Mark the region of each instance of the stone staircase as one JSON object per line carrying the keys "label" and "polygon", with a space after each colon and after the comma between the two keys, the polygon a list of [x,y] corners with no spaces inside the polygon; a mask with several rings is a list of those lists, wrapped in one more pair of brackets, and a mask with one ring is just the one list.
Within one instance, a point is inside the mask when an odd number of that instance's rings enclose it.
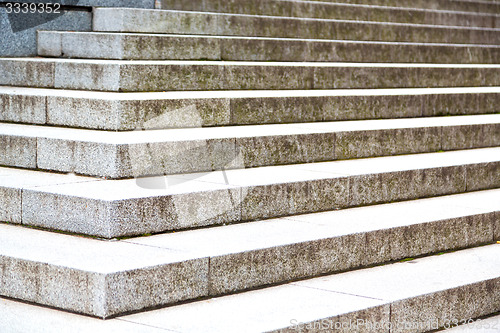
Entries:
{"label": "stone staircase", "polygon": [[0,279],[0,332],[430,332],[441,328],[460,331],[500,332],[500,172],[500,2],[480,0],[346,0],[330,1],[264,0],[164,0],[156,3],[158,9],[93,8],[93,32],[38,31],[38,58],[0,58],[0,222]]}

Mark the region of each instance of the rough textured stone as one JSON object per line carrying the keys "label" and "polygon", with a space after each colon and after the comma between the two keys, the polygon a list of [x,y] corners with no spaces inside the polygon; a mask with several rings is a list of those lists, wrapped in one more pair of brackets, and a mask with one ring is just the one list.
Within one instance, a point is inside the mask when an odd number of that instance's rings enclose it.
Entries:
{"label": "rough textured stone", "polygon": [[[62,10],[60,14],[30,14],[32,13],[7,14],[5,7],[0,7],[0,40],[2,40],[2,46],[0,49],[0,56],[7,57],[32,56],[37,55],[37,30],[61,30],[84,31],[91,31],[91,26],[92,16],[91,12],[85,11],[72,11]],[[1,2],[9,2],[11,1],[2,0]]]}
{"label": "rough textured stone", "polygon": [[210,258],[210,294],[215,295],[291,280],[349,269],[360,266],[363,258],[357,253],[362,253],[362,245],[364,241],[364,235],[358,234],[334,238],[311,241],[307,242],[232,254]]}
{"label": "rough textured stone", "polygon": [[93,90],[116,91],[120,89],[120,71],[118,65],[111,64],[95,63],[56,62],[55,66],[54,83],[53,87],[56,88],[72,89]]}
{"label": "rough textured stone", "polygon": [[373,42],[337,41],[250,37],[190,36],[147,34],[49,32],[39,31],[38,36],[38,54],[44,56],[60,56],[76,58],[159,60],[220,60],[243,61],[267,61],[352,62],[445,63],[456,64],[463,63],[494,64],[500,53],[500,47],[493,46],[449,45]]}
{"label": "rough textured stone", "polygon": [[[335,149],[335,153],[336,159],[340,159],[359,158],[373,156],[385,156],[406,153],[414,153],[434,151],[438,151],[441,146],[441,130],[437,127],[430,127],[426,128],[414,128],[379,130],[352,132],[341,132],[336,134]],[[400,143],[407,143],[402,145]]]}
{"label": "rough textured stone", "polygon": [[483,28],[470,29],[462,27],[427,26],[402,24],[391,24],[379,22],[367,22],[305,19],[262,16],[236,15],[216,13],[161,11],[135,9],[113,9],[99,8],[94,11],[93,30],[98,31],[167,33],[180,34],[198,34],[232,36],[248,36],[351,40],[365,40],[433,43],[476,44],[497,44],[500,40],[495,30]]}
{"label": "rough textured stone", "polygon": [[[8,67],[7,76],[0,79],[0,84],[9,85],[35,86],[104,91],[174,91],[197,90],[248,90],[261,89],[284,90],[294,89],[381,88],[392,88],[484,86],[500,86],[499,65],[438,65],[416,64],[407,65],[395,64],[360,64],[338,63],[319,64],[311,63],[263,63],[219,62],[159,61],[155,62],[139,61],[115,61],[62,59],[52,60],[27,59],[20,60],[0,59],[0,67]],[[40,71],[55,68],[55,79],[51,75],[46,83],[40,83]],[[21,72],[15,71],[16,68],[22,68]]]}
{"label": "rough textured stone", "polygon": [[473,147],[485,147],[498,145],[498,140],[500,137],[500,125],[493,124],[483,126],[479,125],[474,125],[451,127],[443,126],[442,139],[442,150],[463,149],[469,149]]}
{"label": "rough textured stone", "polygon": [[467,190],[470,191],[485,189],[495,188],[500,186],[500,163],[496,162],[491,162],[487,163],[478,164],[473,166],[468,166],[466,170]]}
{"label": "rough textured stone", "polygon": [[[40,231],[5,225],[1,227],[3,232],[0,261],[4,269],[0,288],[2,295],[65,309],[103,318],[125,312],[202,296],[207,294],[208,262],[207,258],[195,258],[164,249],[160,250],[121,242],[108,242],[85,239],[80,240],[66,235],[46,234]],[[101,256],[104,251],[107,256]],[[7,234],[11,238],[6,240]]]}
{"label": "rough textured stone", "polygon": [[[500,298],[497,292],[500,281],[496,267],[498,259],[498,251],[495,244],[485,247],[461,251],[441,256],[430,257],[392,265],[383,266],[372,269],[350,272],[312,280],[294,283],[296,285],[333,291],[386,300],[391,302],[391,324],[396,332],[426,332],[433,329],[443,327],[447,320],[459,320],[479,317],[486,314],[494,313],[500,304]],[[478,267],[472,273],[471,266]]]}
{"label": "rough textured stone", "polygon": [[[500,24],[498,16],[484,14],[478,15],[466,13],[438,12],[431,10],[426,10],[411,8],[396,8],[395,3],[391,4],[392,8],[375,7],[373,2],[366,3],[372,5],[369,9],[364,6],[343,3],[325,2],[270,1],[254,1],[250,3],[244,0],[219,1],[215,0],[197,0],[191,1],[187,4],[181,0],[162,0],[161,9],[174,10],[206,11],[227,13],[295,17],[351,20],[389,22],[403,22],[421,24],[462,26],[478,26],[495,28]],[[453,4],[440,3],[437,5],[452,7]],[[433,4],[428,4],[428,8],[433,8]]]}
{"label": "rough textured stone", "polygon": [[44,124],[46,120],[46,97],[41,94],[37,95],[22,95],[22,89],[19,89],[18,93],[14,92],[10,93],[0,93],[0,121],[4,121],[25,123]]}
{"label": "rough textured stone", "polygon": [[36,158],[37,143],[35,138],[31,138],[20,136],[4,135],[0,135],[0,164],[5,165],[19,167],[29,168],[33,169],[37,167]]}

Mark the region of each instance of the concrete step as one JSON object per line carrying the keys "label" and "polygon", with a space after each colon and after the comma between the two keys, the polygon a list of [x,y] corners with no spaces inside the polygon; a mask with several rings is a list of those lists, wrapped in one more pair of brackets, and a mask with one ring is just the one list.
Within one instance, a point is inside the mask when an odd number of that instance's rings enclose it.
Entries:
{"label": "concrete step", "polygon": [[207,296],[216,296],[268,285],[358,268],[405,258],[490,243],[500,237],[500,219],[499,189],[421,200],[313,214],[228,226],[114,241],[101,241],[0,224],[0,254],[3,267],[8,272],[0,289],[0,295],[104,318],[120,314]]}
{"label": "concrete step", "polygon": [[464,12],[397,7],[376,6],[371,2],[365,5],[344,3],[313,1],[283,0],[253,1],[241,0],[225,1],[203,0],[184,1],[180,0],[163,0],[161,9],[174,10],[209,12],[256,15],[314,18],[383,22],[394,22],[420,24],[497,28],[500,27],[500,15],[481,13]]}
{"label": "concrete step", "polygon": [[469,44],[430,44],[390,42],[363,42],[319,40],[249,37],[231,37],[192,35],[138,34],[124,33],[95,33],[38,31],[38,52],[39,56],[102,59],[163,60],[208,60],[257,61],[362,62],[431,63],[499,63],[500,55],[500,46]]}
{"label": "concrete step", "polygon": [[[313,0],[323,3],[340,3],[359,4],[372,5],[409,8],[418,8],[444,10],[474,12],[480,12],[496,14],[500,14],[500,5],[498,2],[485,0],[440,0],[436,1],[422,0]],[[224,0],[205,0],[206,6],[210,3],[224,2]],[[169,4],[170,1],[176,1],[174,0],[160,0],[165,4]],[[309,2],[312,0],[303,0]]]}
{"label": "concrete step", "polygon": [[[498,267],[500,263],[500,246],[495,244],[487,246],[409,261],[321,277],[243,293],[182,304],[152,311],[128,315],[105,321],[2,299],[0,305],[4,319],[0,323],[3,332],[9,333],[13,327],[25,332],[33,331],[34,326],[38,332],[61,327],[63,332],[74,331],[76,327],[79,332],[101,331],[156,332],[160,329],[171,332],[271,332],[296,331],[314,327],[339,328],[344,324],[344,332],[389,332],[388,327],[392,327],[392,332],[426,332],[435,328],[445,327],[449,321],[475,318],[496,312],[499,306],[500,274]],[[170,283],[165,287],[160,284],[164,281],[155,280],[148,291],[139,274],[129,274],[118,272],[116,278],[123,276],[133,290],[132,280],[143,289],[150,293],[170,291]],[[130,269],[132,261],[152,250],[159,253],[160,249],[135,246],[128,263],[122,256],[118,259]],[[120,265],[115,261],[105,262],[101,259],[93,265],[105,264],[109,266],[89,275],[104,275]],[[56,277],[72,271],[83,274],[72,266],[58,269]],[[58,249],[43,248],[44,253],[56,257],[52,252]],[[61,286],[74,287],[61,277]],[[47,284],[57,289],[53,281],[48,279]],[[159,276],[165,279],[165,267]],[[81,261],[87,262],[89,257],[83,257]],[[107,283],[112,286],[114,278]],[[185,269],[184,274],[191,273]],[[45,264],[43,268],[51,267]]]}
{"label": "concrete step", "polygon": [[0,71],[4,74],[0,78],[0,85],[102,91],[142,92],[163,91],[232,90],[272,90],[386,88],[453,87],[500,86],[500,65],[490,65],[456,64],[452,65],[420,64],[324,63],[200,61],[146,61],[21,58],[0,58]]}
{"label": "concrete step", "polygon": [[0,181],[2,193],[7,193],[2,199],[10,208],[0,220],[34,226],[108,238],[137,235],[205,226],[216,225],[344,208],[459,193],[500,187],[500,147],[449,152],[422,154],[267,167],[122,180],[108,180],[88,181],[71,184],[58,184],[67,179],[67,175],[55,175],[61,178],[51,179],[52,185],[36,186],[38,178],[45,178],[46,172],[1,168],[1,173],[8,172]]}
{"label": "concrete step", "polygon": [[98,8],[93,11],[93,30],[103,32],[127,32],[230,36],[271,37],[319,39],[354,40],[401,42],[476,44],[489,44],[496,45],[500,44],[500,29],[409,24],[401,23],[366,22],[343,20],[314,19],[248,15],[181,11],[116,8]]}
{"label": "concrete step", "polygon": [[253,125],[230,127],[172,129],[148,131],[114,132],[0,123],[0,165],[73,173],[110,178],[126,178],[265,166],[350,159],[369,157],[443,151],[500,146],[500,114],[487,115],[374,120],[293,124]]}
{"label": "concrete step", "polygon": [[444,327],[451,327],[445,330],[446,333],[455,333],[459,332],[466,333],[464,332],[477,333],[496,333],[500,331],[500,315],[496,315],[491,317],[480,319],[474,320],[474,319],[456,322],[456,321],[448,323]]}
{"label": "concrete step", "polygon": [[0,86],[0,121],[33,124],[42,124],[93,129],[125,131],[130,130],[265,124],[398,118],[408,118],[476,114],[498,113],[500,102],[500,87],[400,89],[306,90],[296,91],[220,91],[140,93],[124,93],[11,87]]}

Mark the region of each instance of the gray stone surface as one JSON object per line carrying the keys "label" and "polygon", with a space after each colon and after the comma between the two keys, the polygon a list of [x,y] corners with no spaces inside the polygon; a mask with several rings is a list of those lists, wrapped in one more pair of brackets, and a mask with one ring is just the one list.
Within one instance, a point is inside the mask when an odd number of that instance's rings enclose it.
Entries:
{"label": "gray stone surface", "polygon": [[[248,330],[257,331],[290,332],[297,331],[297,324],[315,323],[319,325],[323,322],[334,327],[335,323],[348,323],[351,318],[355,324],[357,319],[364,319],[360,325],[348,326],[341,332],[374,332],[373,325],[381,325],[385,327],[390,323],[395,327],[405,321],[416,321],[417,326],[432,321],[437,317],[443,327],[443,319],[464,315],[468,316],[494,312],[498,302],[498,271],[496,267],[498,259],[498,250],[492,246],[423,259],[413,262],[390,265],[345,273],[229,296],[123,317],[128,321],[178,331],[233,332],[243,327]],[[352,308],[344,308],[344,302],[336,297],[356,297],[347,302],[356,307],[357,301],[376,302],[383,298],[390,307],[384,307],[384,311],[375,313],[373,308],[369,311]],[[328,301],[324,304],[321,292],[328,292]],[[470,291],[485,297],[472,299]],[[404,310],[400,308],[402,301],[407,304]],[[468,267],[462,267],[461,262],[467,262]],[[438,318],[439,311],[443,311],[443,316]],[[228,312],[232,313],[230,321],[227,316]],[[464,273],[457,277],[456,271]],[[197,320],[188,320],[196,315]],[[312,293],[307,296],[303,298],[304,293]],[[486,293],[487,288],[491,288],[490,293]],[[376,332],[389,332],[383,329]],[[291,285],[299,289],[290,289]],[[388,310],[395,316],[389,316]],[[236,308],[242,310],[232,312]]]}
{"label": "gray stone surface", "polygon": [[[421,8],[457,11],[480,12],[492,13],[494,14],[500,12],[500,5],[490,1],[473,1],[469,0],[447,1],[432,1],[432,2],[425,0],[318,0],[323,2],[344,3],[361,4],[411,8]],[[215,0],[208,0],[213,1]]]}
{"label": "gray stone surface", "polygon": [[[3,225],[1,248],[3,273],[0,291],[2,295],[99,317],[103,318],[125,312],[199,297],[207,293],[208,259],[190,257],[186,261],[186,255],[178,252],[123,243],[106,242],[55,234],[13,226]],[[46,237],[43,241],[39,237]],[[26,246],[29,241],[32,245]]]}
{"label": "gray stone surface", "polygon": [[498,187],[500,184],[500,164],[493,162],[488,162],[475,166],[471,166],[467,167],[467,190],[471,191],[476,190],[492,188]]}
{"label": "gray stone surface", "polygon": [[499,73],[500,65],[481,65],[389,64],[341,63],[239,62],[206,61],[202,62],[186,61],[119,61],[63,59],[39,59],[35,58],[13,59],[1,58],[0,67],[6,75],[0,78],[0,84],[7,85],[105,91],[175,91],[198,90],[253,90],[257,89],[288,90],[292,89],[391,88],[500,86]]}
{"label": "gray stone surface", "polygon": [[38,31],[38,54],[42,56],[62,56],[72,58],[167,60],[224,60],[247,61],[295,61],[376,62],[427,63],[495,63],[500,53],[500,47],[492,45],[462,45],[368,42],[313,40],[251,37],[189,36],[149,34],[92,33]]}
{"label": "gray stone surface", "polygon": [[6,91],[1,88],[0,99],[0,120],[2,121],[37,124],[44,124],[46,121],[46,99],[42,92],[31,94],[23,94],[22,89],[14,90],[16,89],[9,89]]}
{"label": "gray stone surface", "polygon": [[0,135],[0,164],[4,165],[34,169],[36,166],[36,155],[37,147],[35,138],[31,138],[18,136]]}
{"label": "gray stone surface", "polygon": [[94,181],[97,179],[86,177],[67,175],[61,175],[46,173],[39,174],[38,172],[34,171],[14,169],[4,168],[0,168],[0,221],[19,224],[22,223],[22,190],[26,188],[51,185],[73,183],[77,183],[89,181]]}
{"label": "gray stone surface", "polygon": [[[438,10],[487,13],[496,14],[500,13],[500,5],[490,1],[472,1],[468,0],[450,1],[403,0],[318,0],[323,3],[304,1],[279,1],[279,8],[274,1],[254,1],[250,2],[243,0],[192,0],[187,3],[180,0],[161,0],[161,9],[168,9],[225,12],[260,14],[264,15],[315,17],[319,15],[326,15],[331,16],[338,8],[342,8],[345,15],[339,18],[345,18],[349,15],[366,15],[369,20],[376,21],[382,13],[386,14],[391,13],[394,17],[382,16],[388,21],[396,18],[400,21],[404,17],[403,22],[421,19],[422,11],[415,11],[416,8],[427,9],[424,13],[428,14],[428,19],[433,19],[432,11]],[[371,11],[364,11],[358,6],[351,6],[356,4],[372,6]],[[440,19],[449,15],[457,14],[459,13],[434,13]],[[387,6],[392,8],[378,8],[373,6]],[[405,15],[404,11],[411,13],[411,17]],[[361,20],[360,16],[354,16]]]}
{"label": "gray stone surface", "polygon": [[298,18],[290,18],[263,16],[239,15],[216,13],[186,12],[178,11],[137,9],[124,9],[96,8],[93,13],[93,30],[95,31],[188,34],[220,35],[227,36],[250,36],[273,37],[306,38],[356,40],[367,40],[427,43],[482,44],[498,44],[500,40],[498,32],[494,29],[416,25],[397,23],[365,22]]}
{"label": "gray stone surface", "polygon": [[341,271],[407,257],[483,244],[492,241],[494,218],[499,208],[496,199],[499,189],[479,192],[338,211],[333,211],[251,223],[128,239],[121,241],[101,241],[0,224],[0,255],[9,274],[2,275],[2,295],[102,317],[209,295],[214,296],[260,286]]}
{"label": "gray stone surface", "polygon": [[21,56],[35,56],[37,53],[37,37],[36,39],[37,30],[62,30],[85,31],[91,31],[91,26],[92,16],[91,12],[85,11],[61,11],[61,14],[7,14],[5,7],[0,7],[0,40],[2,40],[0,47],[0,56],[18,57]]}
{"label": "gray stone surface", "polygon": [[[465,192],[465,168],[480,170],[489,164],[498,166],[495,156],[497,148],[442,153],[422,154],[294,165],[231,170],[199,174],[190,174],[151,178],[94,182],[66,185],[43,186],[23,191],[22,223],[36,226],[100,236],[108,238],[235,222],[364,205],[385,201],[406,200],[439,195]],[[486,169],[479,181],[497,176],[494,169]],[[495,187],[490,184],[486,188]]]}
{"label": "gray stone surface", "polygon": [[[161,8],[171,10],[187,10],[242,14],[316,18],[384,22],[403,22],[420,24],[466,26],[475,26],[495,28],[499,26],[500,17],[496,15],[451,12],[425,9],[407,8],[391,8],[374,6],[377,3],[369,2],[364,5],[329,2],[295,1],[254,1],[250,2],[243,0],[222,1],[210,0],[195,0],[187,2],[180,0],[161,0]],[[405,6],[399,3],[394,2],[392,6]],[[449,1],[438,1],[442,3],[449,3]]]}
{"label": "gray stone surface", "polygon": [[[500,143],[500,137],[495,133],[500,119],[500,115],[477,115],[471,116],[376,120],[295,124],[285,124],[213,128],[177,129],[123,132],[119,133],[11,124],[0,125],[0,131],[6,143],[3,165],[19,166],[113,178],[123,178],[197,172],[239,168],[315,162],[416,153],[495,146]],[[468,146],[464,148],[462,142],[448,133],[466,133],[470,136],[476,136],[479,131],[479,138],[472,140],[467,138]],[[423,185],[405,184],[417,188]],[[18,154],[22,149],[26,150],[25,154]],[[448,142],[441,147],[443,141]],[[395,191],[388,187],[389,192]]]}
{"label": "gray stone surface", "polygon": [[[447,320],[475,318],[496,312],[500,303],[500,298],[497,291],[499,287],[498,256],[499,248],[497,244],[479,248],[466,250],[446,255],[420,259],[403,263],[348,273],[296,283],[296,285],[317,289],[333,291],[386,300],[391,302],[391,321],[394,326],[394,331],[401,332],[426,332],[434,326],[443,327]],[[472,272],[470,267],[476,267]]]}
{"label": "gray stone surface", "polygon": [[[499,102],[499,88],[493,87],[402,89],[384,89],[300,91],[222,91],[200,92],[195,96],[190,92],[128,93],[116,93],[61,90],[53,89],[21,88],[4,86],[0,88],[0,119],[4,121],[25,122],[109,130],[160,129],[182,127],[199,127],[229,125],[246,125],[276,123],[295,123],[325,121],[401,118],[414,118],[424,116],[464,115],[495,113]],[[484,139],[494,138],[494,134]]]}

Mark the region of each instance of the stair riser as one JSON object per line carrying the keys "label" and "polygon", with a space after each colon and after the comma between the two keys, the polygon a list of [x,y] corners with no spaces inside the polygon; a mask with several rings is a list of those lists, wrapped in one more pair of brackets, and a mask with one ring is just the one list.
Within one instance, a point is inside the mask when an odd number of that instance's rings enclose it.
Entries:
{"label": "stair riser", "polygon": [[136,10],[130,9],[110,9],[103,8],[94,10],[93,29],[94,31],[187,34],[204,35],[269,37],[323,39],[359,40],[376,41],[434,43],[479,44],[500,44],[500,31],[483,28],[470,29],[466,28],[410,25],[398,25],[383,23],[365,23],[350,21],[321,20],[256,16],[212,14],[193,12]]}
{"label": "stair riser", "polygon": [[[491,242],[495,212],[393,228],[350,235],[330,237],[317,241],[310,241],[252,251],[191,260],[115,273],[95,273],[12,257],[0,257],[0,262],[7,272],[0,293],[5,296],[104,318],[125,312],[174,303],[205,296],[216,296],[261,286],[378,264],[388,261],[437,252],[468,247]],[[380,250],[391,248],[386,253]]]}
{"label": "stair riser", "polygon": [[[282,94],[282,97],[261,97],[257,91],[253,97],[171,98],[169,93],[153,96],[149,99],[136,99],[132,96],[126,95],[122,98],[113,93],[108,96],[94,95],[87,97],[88,92],[76,92],[70,96],[61,95],[58,91],[42,91],[25,89],[9,91],[10,87],[0,92],[0,120],[6,122],[55,125],[93,129],[125,131],[129,130],[238,125],[354,120],[423,117],[450,115],[494,114],[500,111],[500,93],[474,92],[473,87],[467,92],[436,91],[430,95],[417,90],[415,95],[365,95],[360,91],[359,95],[347,96],[335,96],[326,92],[320,96],[302,96],[305,92]],[[162,121],[153,121],[161,117]],[[43,92],[48,96],[39,95]]]}
{"label": "stair riser", "polygon": [[208,262],[206,258],[171,264],[167,265],[109,274],[83,271],[65,267],[59,267],[40,262],[27,261],[18,258],[0,257],[0,262],[8,274],[4,276],[4,282],[0,289],[1,295],[98,317],[104,318],[121,313],[200,297],[207,294],[206,286]]}
{"label": "stair riser", "polygon": [[90,142],[64,139],[13,135],[6,134],[0,135],[0,165],[47,170],[110,178],[126,178],[196,172],[201,172],[239,168],[315,162],[371,157],[477,148],[500,146],[500,124],[478,124],[470,125],[435,127],[405,128],[330,132],[305,134],[280,134],[226,138],[213,138],[185,141],[148,142],[133,144],[114,144],[102,142]]}
{"label": "stair riser", "polygon": [[1,85],[105,91],[165,91],[230,90],[301,89],[388,88],[500,86],[500,67],[465,65],[461,67],[429,66],[396,66],[390,65],[364,66],[337,64],[320,65],[300,64],[280,64],[267,63],[260,65],[229,63],[188,63],[128,64],[119,62],[115,63],[89,63],[73,61],[53,61],[7,60],[0,61],[0,68],[4,74],[0,81]]}
{"label": "stair riser", "polygon": [[[414,0],[319,0],[324,4],[317,4],[318,8],[321,6],[351,4],[371,5],[395,7],[399,7],[400,9],[415,8],[441,10],[469,12],[473,13],[478,12],[495,14],[500,12],[500,5],[481,1],[440,1]],[[195,0],[182,3],[182,0],[162,0],[160,5],[162,9],[172,9],[197,10],[214,12],[229,12],[243,10],[242,13],[246,13],[256,8],[260,8],[269,12],[273,11],[278,15],[287,14],[291,11],[288,7],[295,7],[299,8],[303,6],[308,7],[307,0],[304,5],[300,1],[292,5],[293,1],[287,1],[283,4],[284,1],[279,1],[279,7],[285,8],[281,10],[277,9],[272,9],[273,2],[262,0],[255,0],[250,4],[244,0],[233,0],[229,1],[219,0]],[[315,5],[310,4],[311,7]]]}
{"label": "stair riser", "polygon": [[[49,193],[42,188],[34,189],[26,189],[22,191],[22,200],[12,203],[22,215],[18,219],[24,224],[109,238],[228,223],[358,206],[465,192],[469,190],[491,189],[500,186],[499,172],[500,164],[491,162],[463,166],[445,167],[392,172],[381,174],[368,174],[329,178],[325,174],[322,179],[265,185],[245,186],[216,186],[212,189],[193,192],[118,200],[106,200],[78,197],[71,194]],[[143,193],[154,195],[154,189]],[[3,187],[3,191],[10,191],[9,186]]]}
{"label": "stair riser", "polygon": [[449,46],[443,45],[405,45],[401,44],[357,43],[268,39],[250,39],[234,38],[166,36],[107,34],[90,34],[47,32],[38,32],[38,54],[42,56],[80,58],[146,60],[207,60],[265,61],[346,62],[447,63],[451,64],[470,63],[497,63],[500,56],[500,47]]}
{"label": "stair riser", "polygon": [[183,10],[242,14],[313,18],[384,22],[401,22],[419,24],[484,27],[495,28],[500,26],[500,17],[493,15],[478,15],[458,13],[426,11],[404,8],[392,8],[362,7],[337,3],[324,3],[300,1],[253,1],[237,0],[229,1],[197,0],[188,2],[180,0],[163,0],[161,9],[174,10]]}

